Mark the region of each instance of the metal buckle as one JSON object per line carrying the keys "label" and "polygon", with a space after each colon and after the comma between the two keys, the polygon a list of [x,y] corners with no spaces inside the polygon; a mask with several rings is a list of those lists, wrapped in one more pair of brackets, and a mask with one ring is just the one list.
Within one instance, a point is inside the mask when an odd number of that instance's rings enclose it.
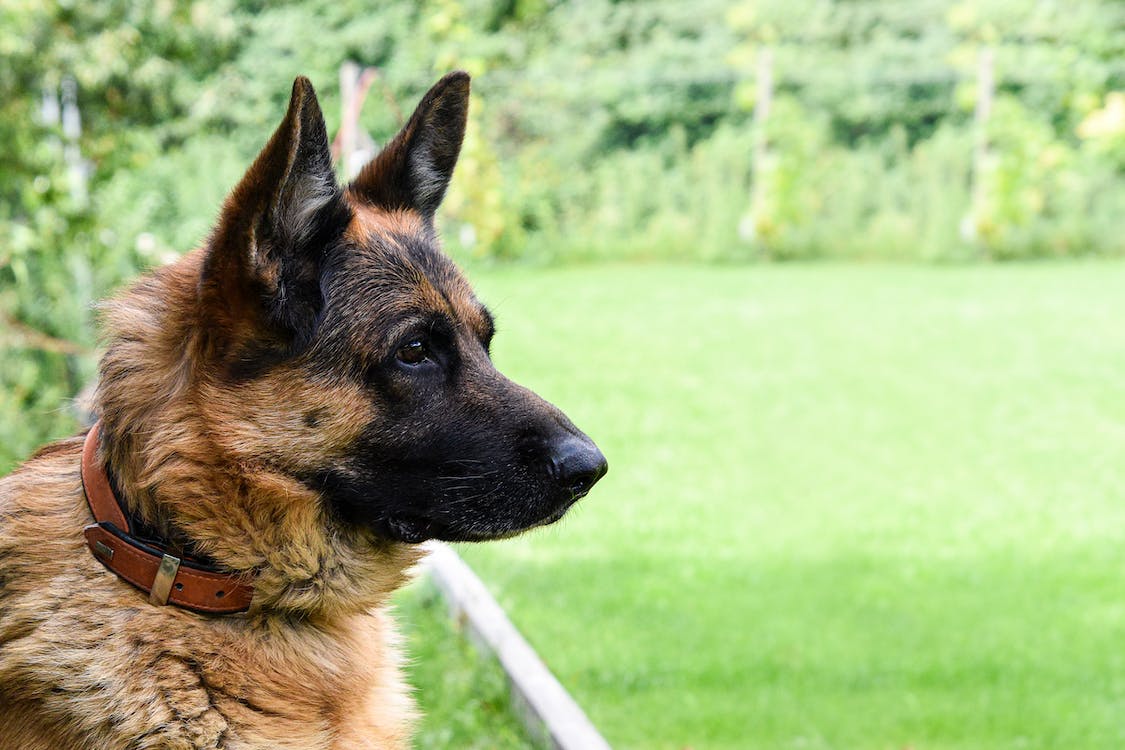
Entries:
{"label": "metal buckle", "polygon": [[167,603],[180,563],[180,559],[168,554],[164,554],[150,589],[149,600],[152,604],[163,606]]}
{"label": "metal buckle", "polygon": [[94,544],[94,554],[100,559],[106,562],[112,561],[114,554],[114,550],[110,547],[101,541],[95,539]]}

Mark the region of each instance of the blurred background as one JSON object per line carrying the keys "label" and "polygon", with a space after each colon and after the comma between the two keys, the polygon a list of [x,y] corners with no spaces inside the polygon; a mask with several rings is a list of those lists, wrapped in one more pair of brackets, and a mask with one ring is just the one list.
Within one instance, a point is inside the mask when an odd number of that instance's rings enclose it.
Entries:
{"label": "blurred background", "polygon": [[[612,744],[624,748],[1111,748],[1125,746],[1125,388],[1125,4],[1111,0],[842,0],[682,1],[534,0],[88,2],[8,0],[0,8],[0,464],[6,472],[42,443],[77,429],[72,398],[95,377],[95,302],[148,268],[171,260],[204,240],[221,202],[281,119],[296,74],[315,84],[346,175],[392,136],[429,84],[454,67],[474,74],[468,137],[439,221],[446,244],[500,318],[495,358],[504,371],[559,404],[605,449],[612,471],[561,525],[507,543],[461,550]],[[426,747],[523,747],[532,741],[508,717],[502,680],[452,638],[431,591],[418,587],[402,597],[418,684],[430,716],[418,743]]]}

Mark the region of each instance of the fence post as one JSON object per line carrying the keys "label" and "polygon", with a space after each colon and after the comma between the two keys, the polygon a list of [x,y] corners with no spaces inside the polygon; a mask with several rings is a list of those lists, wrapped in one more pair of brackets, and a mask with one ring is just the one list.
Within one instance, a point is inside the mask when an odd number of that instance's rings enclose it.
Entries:
{"label": "fence post", "polygon": [[990,46],[981,47],[978,57],[977,82],[977,97],[974,115],[974,140],[971,175],[971,204],[968,216],[962,221],[961,232],[963,239],[970,242],[978,240],[981,219],[985,215],[987,196],[985,180],[989,159],[988,123],[991,113],[995,88],[994,63],[994,53]]}
{"label": "fence post", "polygon": [[80,143],[82,129],[80,112],[77,102],[77,83],[73,77],[67,76],[62,79],[62,105],[61,116],[63,136],[65,140],[64,159],[67,170],[71,198],[76,207],[84,208],[88,202],[87,179],[87,165],[81,154]]}
{"label": "fence post", "polygon": [[742,221],[739,228],[739,235],[744,239],[752,242],[757,239],[757,222],[765,204],[767,193],[765,176],[769,154],[769,144],[767,130],[773,95],[773,49],[764,45],[758,52],[755,76],[756,92],[753,115],[753,124],[754,132],[751,169],[752,183],[749,214]]}
{"label": "fence post", "polygon": [[339,74],[341,97],[341,121],[339,133],[340,153],[339,159],[344,171],[344,177],[350,180],[355,176],[358,170],[353,163],[357,144],[357,118],[354,105],[357,92],[360,74],[360,66],[353,61],[345,61],[340,67]]}

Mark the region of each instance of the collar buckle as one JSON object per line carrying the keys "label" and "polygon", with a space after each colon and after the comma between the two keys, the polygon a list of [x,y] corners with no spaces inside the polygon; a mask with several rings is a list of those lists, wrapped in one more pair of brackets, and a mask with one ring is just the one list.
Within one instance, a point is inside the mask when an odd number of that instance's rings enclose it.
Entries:
{"label": "collar buckle", "polygon": [[160,563],[149,593],[149,601],[153,604],[160,606],[166,605],[180,565],[180,559],[169,554],[164,554]]}

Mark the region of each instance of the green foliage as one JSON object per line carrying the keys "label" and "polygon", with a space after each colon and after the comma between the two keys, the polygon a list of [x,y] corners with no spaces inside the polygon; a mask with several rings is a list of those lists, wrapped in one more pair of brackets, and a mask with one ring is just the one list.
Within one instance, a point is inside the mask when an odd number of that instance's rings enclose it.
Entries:
{"label": "green foliage", "polygon": [[[230,52],[234,28],[218,2],[196,6],[117,1],[101,3],[7,3],[0,10],[0,48],[5,64],[0,66],[0,136],[7,145],[0,171],[0,341],[0,470],[46,439],[71,432],[75,422],[64,401],[92,378],[93,304],[147,261],[135,249],[141,228],[131,220],[133,202],[143,204],[154,199],[136,176],[165,149],[172,148],[191,130],[190,115],[197,84],[192,82]],[[45,91],[55,97],[66,79],[74,82],[84,126],[80,145],[83,158],[93,165],[85,200],[77,174],[84,166],[63,156],[73,147],[60,126],[40,122],[39,110]],[[128,180],[128,186],[117,191],[117,205],[110,185]],[[173,224],[184,214],[176,211]]]}
{"label": "green foliage", "polygon": [[[1124,88],[1125,8],[1095,0],[1063,4],[996,0],[952,4],[933,0],[919,3],[817,3],[813,9],[780,1],[742,4],[728,18],[744,39],[730,57],[744,77],[735,94],[746,107],[757,106],[761,93],[752,85],[757,54],[766,49],[774,54],[778,96],[768,126],[769,153],[754,178],[766,187],[764,200],[748,209],[757,253],[773,258],[878,256],[934,259],[1046,257],[1125,253],[1123,166],[1085,157],[1125,134],[1122,121],[1084,134],[1078,125]],[[977,82],[979,54],[986,49],[993,54],[997,96],[986,132],[986,158],[971,176],[974,136],[973,108],[982,94]],[[977,206],[970,196],[973,179],[981,184]],[[927,200],[911,194],[921,185]],[[958,223],[972,239],[959,237]]]}

